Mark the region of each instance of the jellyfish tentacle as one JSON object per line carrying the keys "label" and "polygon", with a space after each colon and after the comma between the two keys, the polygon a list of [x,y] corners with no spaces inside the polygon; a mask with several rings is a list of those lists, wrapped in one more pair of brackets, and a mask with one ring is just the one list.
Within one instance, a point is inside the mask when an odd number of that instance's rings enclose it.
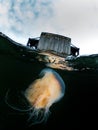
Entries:
{"label": "jellyfish tentacle", "polygon": [[9,103],[8,98],[10,90],[9,89],[6,93],[5,98],[5,100],[4,100],[7,105],[14,110],[22,112],[27,112],[33,109],[31,108],[33,107],[31,107],[27,109],[23,109],[16,107],[12,104]]}
{"label": "jellyfish tentacle", "polygon": [[[45,123],[47,120],[50,113],[49,110],[43,109],[45,110],[38,109],[40,110],[35,110],[37,109],[33,110],[32,115],[31,114],[28,120],[29,124],[30,123],[29,126],[30,128],[30,126],[42,123]],[[31,121],[31,124],[30,122]]]}

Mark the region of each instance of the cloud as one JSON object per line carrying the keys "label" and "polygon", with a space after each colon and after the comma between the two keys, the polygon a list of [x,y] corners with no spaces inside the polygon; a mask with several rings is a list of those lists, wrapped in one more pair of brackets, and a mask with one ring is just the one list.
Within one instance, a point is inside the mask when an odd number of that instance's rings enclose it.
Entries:
{"label": "cloud", "polygon": [[37,32],[38,33],[40,29],[38,28],[43,28],[49,20],[47,19],[51,19],[52,15],[52,5],[50,0],[45,1],[45,0],[14,0],[9,0],[9,2],[6,2],[6,0],[2,0],[4,1],[0,1],[0,26],[1,24],[0,28],[1,32],[2,30],[6,32],[7,31],[9,30],[9,32],[19,35],[21,34],[21,36],[28,36],[32,35]]}
{"label": "cloud", "polygon": [[[9,0],[8,2],[5,0],[0,0],[0,31],[8,35],[13,39],[20,42],[25,43],[29,37],[36,37],[41,35],[39,34],[43,31],[51,32],[56,33],[67,36],[72,38],[72,43],[79,47],[80,47],[81,53],[90,53],[98,52],[97,48],[96,48],[98,41],[97,35],[98,33],[98,12],[98,1],[96,0],[55,0]],[[88,52],[87,51],[87,49],[85,49],[88,45],[89,47]]]}
{"label": "cloud", "polygon": [[96,48],[97,46],[98,40],[97,36],[98,32],[97,28],[98,18],[98,13],[97,15],[98,9],[98,2],[97,0],[91,1],[93,0],[72,0],[67,0],[69,1],[62,0],[60,1],[58,0],[58,3],[54,3],[54,6],[55,16],[53,20],[54,25],[58,33],[61,33],[62,35],[66,35],[72,38],[73,45],[74,44],[81,48],[80,49],[81,54],[92,53],[98,53],[98,49]]}

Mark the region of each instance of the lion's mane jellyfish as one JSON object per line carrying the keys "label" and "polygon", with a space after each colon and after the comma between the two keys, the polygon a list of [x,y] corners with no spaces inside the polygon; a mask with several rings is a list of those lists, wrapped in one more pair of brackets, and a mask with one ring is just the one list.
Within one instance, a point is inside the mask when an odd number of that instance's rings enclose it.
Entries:
{"label": "lion's mane jellyfish", "polygon": [[[42,70],[39,75],[39,78],[34,81],[31,84],[23,93],[24,97],[26,100],[29,106],[29,108],[27,109],[21,109],[17,107],[16,107],[10,103],[9,104],[9,100],[11,96],[8,90],[5,101],[12,109],[17,110],[21,112],[25,112],[29,113],[29,118],[28,120],[30,124],[31,125],[38,124],[47,121],[50,112],[49,110],[53,103],[55,103],[61,99],[64,95],[65,91],[65,85],[63,80],[59,74],[55,71],[54,70],[49,68],[46,68]],[[24,99],[19,99],[22,100]]]}
{"label": "lion's mane jellyfish", "polygon": [[31,111],[29,120],[32,120],[32,124],[36,124],[41,123],[47,120],[49,113],[49,109],[52,105],[54,103],[58,101],[64,96],[65,90],[65,85],[63,80],[59,74],[55,71],[51,69],[47,68],[42,70],[39,76],[40,76],[40,78],[35,80],[26,90],[25,92],[25,96],[32,107],[32,113]]}

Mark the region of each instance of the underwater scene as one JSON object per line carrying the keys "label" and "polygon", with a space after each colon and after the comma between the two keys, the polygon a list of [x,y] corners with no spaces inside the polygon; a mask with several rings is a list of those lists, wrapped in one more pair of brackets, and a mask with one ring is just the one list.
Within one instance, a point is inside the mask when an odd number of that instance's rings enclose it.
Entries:
{"label": "underwater scene", "polygon": [[87,56],[81,56],[74,59],[69,58],[64,61],[57,63],[52,62],[47,62],[47,57],[50,58],[49,52],[47,55],[45,53],[30,49],[29,47],[16,43],[9,38],[3,35],[0,35],[0,130],[9,130],[13,129],[14,130],[21,129],[25,130],[26,129],[31,130],[38,129],[36,130],[45,129],[81,129],[79,128],[87,129],[91,127],[97,128],[98,106],[98,54],[94,54]]}

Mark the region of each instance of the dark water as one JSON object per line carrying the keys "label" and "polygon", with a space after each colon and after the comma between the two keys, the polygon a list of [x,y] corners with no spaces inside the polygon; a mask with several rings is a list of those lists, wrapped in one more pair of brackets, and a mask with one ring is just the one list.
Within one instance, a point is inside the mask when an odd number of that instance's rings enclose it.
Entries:
{"label": "dark water", "polygon": [[[61,75],[66,85],[66,92],[64,98],[59,102],[55,104],[50,108],[51,114],[46,124],[42,124],[29,127],[28,126],[27,122],[28,116],[27,112],[19,112],[12,109],[5,103],[5,97],[7,90],[11,90],[12,94],[11,98],[12,102],[15,106],[18,102],[21,103],[17,106],[23,108],[25,107],[25,103],[22,104],[22,95],[21,97],[20,91],[24,91],[29,85],[32,81],[36,79],[41,70],[46,67],[42,64],[35,61],[30,62],[32,61],[17,58],[11,55],[1,54],[0,55],[0,130],[5,130],[12,129],[16,130],[17,129],[53,129],[51,128],[57,129],[57,128],[61,129],[88,128],[93,127],[97,127],[98,122],[97,124],[98,109],[97,104],[98,106],[98,71],[76,71],[71,72],[59,70],[55,70]],[[20,101],[18,101],[17,102],[17,97],[19,99],[19,93],[20,95]]]}
{"label": "dark water", "polygon": [[[5,37],[1,35],[0,38],[0,130],[15,130],[19,129],[24,130],[30,130],[39,129],[37,130],[46,129],[64,129],[68,130],[75,129],[80,129],[80,128],[84,129],[88,129],[92,127],[93,129],[98,127],[97,124],[98,124],[97,120],[98,114],[98,69],[87,70],[81,71],[70,71],[58,70],[54,70],[57,71],[64,81],[66,86],[66,90],[65,95],[60,101],[52,105],[50,109],[51,113],[46,123],[44,124],[34,125],[29,127],[27,122],[28,118],[28,112],[20,112],[9,107],[5,102],[6,96],[8,91],[10,90],[9,97],[9,102],[12,105],[21,109],[27,109],[28,104],[27,103],[22,94],[25,90],[38,76],[42,69],[47,67],[42,63],[37,61],[34,57],[37,54],[31,51],[28,51],[28,49],[19,45],[15,44],[11,41]],[[94,63],[94,65],[98,63],[98,62],[97,58]],[[92,62],[89,62],[89,66],[90,64]]]}

